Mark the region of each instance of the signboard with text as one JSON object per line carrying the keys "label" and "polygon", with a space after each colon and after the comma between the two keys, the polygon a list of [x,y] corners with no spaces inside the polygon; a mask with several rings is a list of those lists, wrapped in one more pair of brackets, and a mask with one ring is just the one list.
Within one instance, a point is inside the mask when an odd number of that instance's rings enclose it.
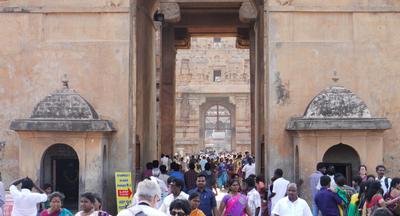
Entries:
{"label": "signboard with text", "polygon": [[119,212],[124,209],[132,203],[132,198],[133,194],[132,187],[132,183],[131,172],[116,172],[115,174],[116,190],[117,208],[118,212]]}

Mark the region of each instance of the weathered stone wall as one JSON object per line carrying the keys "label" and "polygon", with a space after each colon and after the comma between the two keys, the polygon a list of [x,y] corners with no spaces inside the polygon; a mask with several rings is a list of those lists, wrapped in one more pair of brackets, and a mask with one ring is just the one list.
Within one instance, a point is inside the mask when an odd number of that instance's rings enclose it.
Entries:
{"label": "weathered stone wall", "polygon": [[[232,142],[233,151],[242,152],[250,150],[250,83],[249,60],[249,50],[235,48],[235,38],[228,37],[222,38],[220,42],[215,42],[213,38],[192,38],[191,49],[185,50],[178,50],[176,64],[177,86],[176,90],[177,94],[176,101],[176,134],[175,141],[177,151],[182,150],[187,153],[196,152],[203,149],[201,132],[204,128],[202,114],[206,110],[201,110],[201,106],[207,102],[207,98],[229,98],[229,102],[235,105],[235,111],[232,118],[232,122],[235,126],[236,131],[236,135]],[[213,70],[221,70],[221,80],[216,82],[213,81]]]}
{"label": "weathered stone wall", "polygon": [[[67,74],[70,80],[70,86],[78,91],[95,109],[101,119],[111,120],[117,131],[111,137],[109,149],[109,173],[107,187],[112,197],[113,172],[132,168],[132,154],[136,124],[144,127],[137,132],[146,136],[146,143],[154,143],[155,135],[153,123],[141,125],[145,121],[155,119],[151,115],[136,122],[136,104],[141,103],[137,113],[145,113],[148,107],[154,113],[153,101],[145,105],[140,100],[143,95],[136,97],[136,75],[136,53],[142,54],[136,45],[136,30],[132,32],[130,44],[129,5],[129,0],[94,0],[90,1],[72,0],[68,1],[40,0],[0,0],[0,141],[5,141],[5,148],[0,151],[0,168],[6,185],[19,176],[19,148],[24,148],[17,133],[8,129],[12,120],[29,117],[35,105],[47,95],[60,87],[62,74]],[[265,61],[265,83],[258,84],[265,89],[265,122],[266,162],[269,177],[274,168],[282,167],[290,180],[294,179],[294,152],[289,134],[284,128],[290,117],[302,116],[309,102],[322,90],[333,84],[332,77],[335,71],[340,79],[338,83],[358,95],[367,105],[373,117],[387,117],[392,123],[393,128],[384,132],[384,162],[389,169],[389,176],[399,175],[398,164],[399,160],[400,108],[399,80],[400,56],[400,2],[396,0],[352,0],[324,1],[302,0],[265,0],[264,26],[265,31],[263,48]],[[177,130],[191,135],[189,141],[195,138],[199,130],[194,126],[199,116],[195,110],[206,100],[200,98],[205,95],[222,96],[237,94],[230,102],[249,93],[249,78],[241,79],[246,64],[241,56],[224,59],[228,47],[217,49],[222,52],[218,60],[216,53],[212,58],[205,57],[201,52],[189,58],[189,62],[198,65],[191,74],[188,67],[182,67],[182,61],[177,60],[177,76],[186,86],[177,84],[177,121]],[[239,72],[228,75],[224,80],[232,80],[222,90],[218,83],[212,82],[212,69],[219,69],[230,72],[237,68]],[[193,111],[180,108],[185,93],[193,98]],[[152,59],[146,59],[141,72],[152,70]],[[147,89],[154,85],[154,78],[139,81]],[[150,49],[139,60],[154,56]],[[138,6],[132,1],[133,8],[143,9],[144,0]],[[187,120],[179,119],[185,112],[189,112]],[[136,22],[135,9],[132,15],[134,29]],[[206,46],[201,50],[212,50],[212,44]],[[153,47],[150,41],[140,47]],[[313,170],[316,164],[309,164],[307,170]],[[189,80],[193,80],[197,85],[187,85]],[[369,172],[374,174],[374,166],[369,166]],[[131,63],[129,59],[129,44],[131,48]],[[153,91],[149,100],[156,99]],[[142,33],[140,41],[146,41]],[[309,176],[301,176],[307,182]],[[241,114],[248,112],[235,110]],[[176,143],[181,135],[177,134]],[[142,25],[151,25],[148,21]],[[220,62],[212,65],[208,62]],[[184,124],[191,125],[183,129]]]}
{"label": "weathered stone wall", "polygon": [[61,81],[63,74],[68,74],[70,87],[78,91],[94,108],[102,119],[111,120],[117,131],[112,136],[109,146],[109,159],[110,172],[103,182],[107,182],[107,189],[111,199],[109,203],[113,201],[113,171],[126,171],[130,169],[129,159],[131,155],[128,148],[128,104],[129,32],[129,15],[128,0],[61,1],[13,1],[0,1],[0,89],[0,140],[5,142],[5,148],[0,151],[0,170],[6,185],[19,176],[19,148],[25,148],[21,143],[18,135],[13,131],[8,129],[13,119],[28,118],[38,102],[55,90],[61,88]]}
{"label": "weathered stone wall", "polygon": [[[278,0],[265,2],[267,34],[265,54],[268,58],[269,64],[265,66],[269,79],[267,85],[267,90],[269,97],[267,108],[269,118],[266,123],[269,136],[266,140],[269,144],[268,157],[268,163],[270,174],[276,168],[284,168],[285,175],[293,180],[293,160],[294,150],[288,132],[283,129],[291,116],[302,116],[308,104],[320,91],[334,84],[332,78],[335,71],[339,78],[338,84],[350,90],[357,95],[366,103],[373,117],[387,117],[392,123],[393,128],[384,132],[384,163],[389,169],[389,176],[399,176],[398,164],[400,157],[399,137],[400,127],[399,123],[400,117],[398,112],[400,104],[399,84],[400,74],[397,70],[400,66],[400,44],[398,40],[400,36],[400,2],[394,0],[386,1],[345,0],[341,1]],[[375,166],[368,166],[369,173],[375,174]],[[308,164],[310,172],[315,169],[315,164]],[[308,176],[301,176],[305,180],[308,184]],[[368,161],[361,161],[362,165]]]}

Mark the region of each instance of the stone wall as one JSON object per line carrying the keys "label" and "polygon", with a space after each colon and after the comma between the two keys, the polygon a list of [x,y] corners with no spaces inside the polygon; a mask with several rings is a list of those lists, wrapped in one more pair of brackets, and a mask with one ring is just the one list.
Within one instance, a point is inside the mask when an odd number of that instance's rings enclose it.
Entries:
{"label": "stone wall", "polygon": [[[232,123],[236,131],[235,136],[232,140],[232,151],[242,152],[250,150],[250,83],[249,60],[249,50],[235,48],[235,38],[230,37],[218,38],[199,38],[193,37],[191,43],[191,49],[185,50],[178,50],[176,65],[176,93],[176,138],[175,136],[176,149],[187,153],[196,152],[204,148],[202,134],[204,130],[203,119],[202,115],[207,110],[202,110],[201,106],[216,104],[219,102],[207,102],[208,99],[219,98],[227,100],[235,106],[235,111],[232,117]],[[214,81],[214,71],[218,70],[221,74],[221,77]]]}
{"label": "stone wall", "polygon": [[[113,171],[129,171],[130,167],[129,163],[131,155],[128,148],[128,90],[129,48],[129,0],[61,1],[24,1],[2,0],[0,4],[0,87],[0,141],[5,141],[5,148],[0,151],[0,167],[5,185],[20,176],[19,148],[24,148],[17,133],[9,129],[12,119],[28,118],[31,114],[35,105],[49,94],[62,86],[61,82],[63,74],[68,74],[70,87],[78,91],[94,108],[102,119],[111,120],[117,130],[113,135],[108,148],[110,159],[106,165],[110,167],[109,175],[103,180],[110,196],[108,202],[113,204]],[[38,176],[32,176],[36,181]],[[38,151],[33,147],[31,151]],[[90,166],[89,163],[82,166]]]}
{"label": "stone wall", "polygon": [[[268,144],[267,161],[270,175],[275,168],[284,168],[285,174],[289,179],[293,179],[293,158],[294,152],[289,133],[283,129],[291,116],[302,116],[312,98],[324,89],[334,84],[332,80],[333,74],[337,72],[338,83],[359,96],[366,104],[374,117],[386,117],[391,121],[393,128],[384,132],[384,152],[383,157],[384,163],[389,169],[389,176],[399,176],[398,162],[400,149],[399,145],[400,119],[399,111],[400,103],[399,85],[400,75],[398,71],[400,67],[400,44],[397,39],[400,35],[400,2],[392,0],[384,1],[345,0],[341,1],[316,1],[300,0],[284,1],[269,1],[265,4],[268,37],[264,38],[267,44],[264,51],[270,63],[265,66],[269,78],[266,89],[269,99],[266,109],[269,117],[266,121],[267,129],[269,136],[267,140]],[[375,175],[375,166],[369,166],[368,172]],[[310,173],[314,169],[315,164],[309,164]],[[307,182],[309,176],[299,176]]]}

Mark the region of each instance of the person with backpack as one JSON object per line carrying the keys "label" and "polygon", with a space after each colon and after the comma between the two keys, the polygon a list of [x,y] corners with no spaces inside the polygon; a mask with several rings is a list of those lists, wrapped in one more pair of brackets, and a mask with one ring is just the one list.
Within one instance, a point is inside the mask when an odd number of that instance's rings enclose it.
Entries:
{"label": "person with backpack", "polygon": [[377,180],[381,183],[381,187],[383,191],[383,194],[381,195],[385,195],[389,190],[391,183],[391,179],[385,176],[386,168],[384,165],[378,165],[377,167],[376,165],[376,170],[377,176],[376,180]]}
{"label": "person with backpack", "polygon": [[119,212],[117,216],[154,216],[152,215],[161,216],[166,216],[166,214],[156,208],[157,207],[157,203],[161,196],[161,190],[159,186],[154,181],[147,179],[142,180],[144,181],[139,182],[137,189],[138,199],[138,203]]}

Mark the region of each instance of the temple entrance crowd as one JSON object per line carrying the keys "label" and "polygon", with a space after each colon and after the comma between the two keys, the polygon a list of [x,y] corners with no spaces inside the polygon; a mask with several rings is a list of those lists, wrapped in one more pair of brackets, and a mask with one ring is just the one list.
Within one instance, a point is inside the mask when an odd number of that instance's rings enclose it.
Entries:
{"label": "temple entrance crowd", "polygon": [[[316,170],[309,178],[312,200],[310,206],[299,194],[298,189],[305,181],[292,183],[284,178],[284,173],[282,169],[276,169],[273,176],[268,180],[256,173],[254,156],[247,152],[243,154],[238,153],[192,155],[183,157],[162,155],[160,159],[148,163],[137,185],[132,204],[117,214],[121,216],[167,215],[184,216],[270,216],[361,216],[400,215],[400,178],[390,178],[385,176],[386,168],[382,165],[376,166],[376,176],[368,173],[366,166],[360,165],[358,176],[353,177],[353,182],[346,182],[346,177],[341,173],[335,172],[335,167],[321,162],[316,165]],[[74,213],[63,206],[64,194],[52,190],[51,185],[46,185],[43,189],[39,187],[28,177],[24,177],[13,182],[9,188],[13,201],[12,210],[8,211],[5,205],[4,185],[0,182],[0,216],[6,215],[19,216],[65,216],[69,215],[86,216],[105,216],[110,215],[102,209],[102,197],[93,192],[86,192],[80,195],[80,211]],[[34,188],[38,192],[31,192]]]}

